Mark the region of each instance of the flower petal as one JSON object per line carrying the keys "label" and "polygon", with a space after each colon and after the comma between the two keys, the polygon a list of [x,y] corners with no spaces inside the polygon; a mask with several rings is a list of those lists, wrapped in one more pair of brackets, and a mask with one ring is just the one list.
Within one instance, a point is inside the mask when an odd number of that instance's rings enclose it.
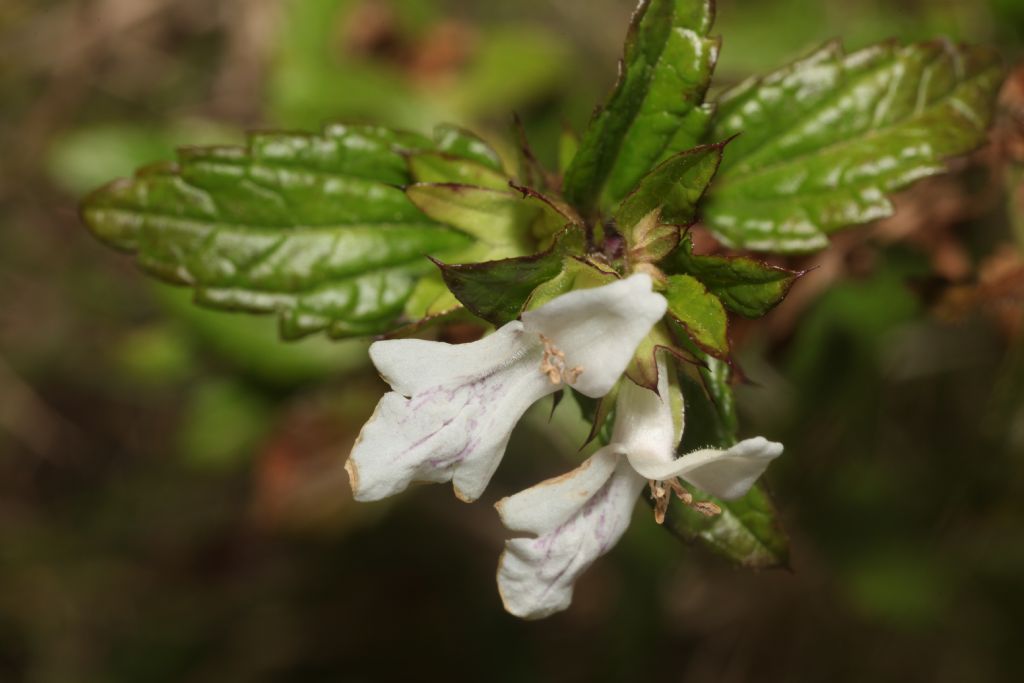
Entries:
{"label": "flower petal", "polygon": [[692,452],[670,462],[647,458],[630,453],[629,460],[634,469],[642,476],[648,479],[662,481],[678,476],[702,490],[722,499],[730,500],[744,496],[764,471],[772,460],[782,454],[783,445],[760,437],[755,437],[741,442],[726,450],[714,449],[704,449]]}
{"label": "flower petal", "polygon": [[534,538],[515,538],[509,540],[499,562],[498,587],[506,610],[519,617],[535,619],[566,609],[571,601],[574,582],[595,560],[613,547],[628,527],[637,498],[645,483],[613,447],[605,447],[571,473],[538,485],[500,502],[497,507],[504,523],[511,529],[531,531],[538,535]]}
{"label": "flower petal", "polygon": [[509,497],[504,498],[495,504],[504,525],[510,530],[538,534],[557,527],[579,512],[581,508],[607,481],[617,466],[619,459],[616,449],[606,446],[569,473],[545,481]]}
{"label": "flower petal", "polygon": [[[434,387],[488,374],[500,363],[512,363],[528,353],[537,353],[540,344],[532,336],[524,334],[522,322],[514,321],[503,326],[491,334],[475,342],[459,344],[453,344],[416,339],[404,339],[377,341],[368,348],[371,360],[381,375],[396,392],[410,396]],[[535,365],[540,367],[539,357]]]}
{"label": "flower petal", "polygon": [[480,496],[504,453],[512,429],[532,402],[558,389],[539,370],[542,350],[514,321],[478,342],[456,345],[418,340],[381,341],[371,346],[371,359],[395,390],[382,397],[375,412],[363,428],[346,465],[357,501],[376,500],[399,492],[414,481],[453,482],[457,496],[470,502]]}
{"label": "flower petal", "polygon": [[556,298],[537,309],[522,314],[525,332],[548,337],[565,355],[566,368],[582,367],[582,373],[572,386],[589,397],[596,398],[606,394],[623,373],[639,344],[655,323],[663,317],[667,306],[664,297],[652,291],[652,280],[647,274],[635,274],[629,278],[596,288],[574,291]]}
{"label": "flower petal", "polygon": [[664,354],[660,353],[657,358],[658,382],[658,394],[627,379],[621,382],[616,402],[616,413],[611,442],[619,445],[629,456],[631,462],[638,460],[642,462],[670,462],[674,459],[677,429],[673,420],[670,396],[668,369]]}

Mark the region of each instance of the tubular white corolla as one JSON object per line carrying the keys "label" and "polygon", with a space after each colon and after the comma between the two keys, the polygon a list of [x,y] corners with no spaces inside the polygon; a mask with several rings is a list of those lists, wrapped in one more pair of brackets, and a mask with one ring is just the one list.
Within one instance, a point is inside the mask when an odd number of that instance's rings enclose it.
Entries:
{"label": "tubular white corolla", "polygon": [[670,406],[668,376],[663,360],[659,358],[659,390],[658,394],[624,379],[617,399],[613,439],[575,470],[499,501],[496,506],[506,528],[534,536],[510,539],[498,564],[498,588],[507,611],[522,618],[541,618],[569,607],[575,581],[594,561],[615,545],[627,528],[640,492],[649,481],[661,516],[673,489],[688,503],[689,494],[677,483],[682,479],[719,498],[730,499],[744,496],[771,461],[782,453],[782,445],[759,437],[743,441],[726,450],[706,449],[675,458],[677,435]]}
{"label": "tubular white corolla", "polygon": [[403,491],[412,481],[453,482],[457,497],[472,502],[482,493],[504,453],[512,429],[530,405],[567,384],[589,397],[602,397],[615,385],[640,343],[666,311],[665,298],[653,292],[650,276],[638,274],[605,286],[567,293],[507,324],[480,341],[457,345],[420,340],[391,340],[371,344],[370,358],[393,390],[385,395],[360,433],[346,466],[356,500],[375,500]]}

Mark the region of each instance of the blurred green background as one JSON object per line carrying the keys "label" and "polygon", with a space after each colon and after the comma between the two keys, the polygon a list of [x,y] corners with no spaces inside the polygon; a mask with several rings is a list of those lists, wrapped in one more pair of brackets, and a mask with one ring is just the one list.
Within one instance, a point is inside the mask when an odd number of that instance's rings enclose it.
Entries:
{"label": "blurred green background", "polygon": [[[744,430],[785,442],[787,451],[766,476],[792,539],[792,570],[754,574],[671,538],[642,510],[622,543],[579,582],[573,609],[540,623],[522,623],[502,612],[493,579],[504,533],[490,502],[568,467],[576,452],[565,408],[550,425],[542,405],[518,429],[504,464],[481,504],[466,507],[444,487],[419,487],[385,504],[353,505],[342,466],[354,435],[384,388],[365,361],[365,342],[280,344],[272,320],[197,310],[186,292],[149,282],[129,262],[95,243],[76,219],[76,200],[93,187],[171,154],[175,145],[240,141],[246,127],[314,127],[333,119],[369,120],[424,130],[440,120],[462,123],[500,140],[518,111],[540,156],[549,160],[565,122],[579,129],[612,83],[631,0],[4,0],[0,5],[0,650],[0,681],[570,681],[1018,681],[1024,630],[1024,271],[1012,227],[1024,225],[1020,190],[1024,88],[1008,89],[993,146],[947,176],[900,196],[898,217],[841,236],[827,253],[792,265],[815,268],[768,321],[733,329],[751,383],[739,389]],[[1022,54],[1024,3],[1014,0],[720,0],[716,31],[724,38],[718,85],[772,68],[833,36],[855,49],[888,37],[919,39],[939,35],[999,45],[1010,65]]]}

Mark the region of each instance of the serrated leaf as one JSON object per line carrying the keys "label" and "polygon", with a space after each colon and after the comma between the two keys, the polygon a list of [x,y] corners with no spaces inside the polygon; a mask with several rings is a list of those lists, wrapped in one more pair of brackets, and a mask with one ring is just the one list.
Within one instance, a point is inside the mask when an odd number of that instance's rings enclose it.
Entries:
{"label": "serrated leaf", "polygon": [[727,356],[729,352],[729,345],[727,333],[728,321],[727,315],[721,302],[714,294],[710,293],[700,281],[689,275],[672,275],[667,278],[667,284],[664,295],[668,303],[669,314],[683,327],[689,337],[700,347],[713,355]]}
{"label": "serrated leaf", "polygon": [[708,0],[642,0],[635,13],[627,36],[619,80],[604,108],[596,113],[566,174],[564,186],[566,196],[580,211],[589,212],[604,193],[604,205],[613,205],[626,196],[649,170],[673,154],[696,146],[706,133],[710,115],[703,101],[718,52],[718,42],[707,38],[713,19],[712,3]]}
{"label": "serrated leaf", "polygon": [[83,204],[82,217],[96,236],[112,247],[135,253],[143,269],[165,280],[194,287],[196,301],[216,308],[278,313],[283,335],[293,337],[325,329],[335,337],[383,332],[400,313],[418,277],[432,269],[425,255],[443,256],[463,250],[473,242],[470,236],[430,220],[395,186],[409,182],[405,154],[431,148],[432,142],[422,136],[379,128],[336,125],[317,135],[273,133],[251,135],[247,147],[197,148],[181,150],[177,163],[165,163],[141,170],[134,178],[117,181],[92,194]]}
{"label": "serrated leaf", "polygon": [[709,291],[718,297],[728,310],[748,318],[756,318],[764,315],[784,299],[793,283],[805,273],[770,265],[748,257],[733,256],[693,255],[691,240],[685,239],[682,244],[663,265],[665,272],[688,274],[701,281]]}
{"label": "serrated leaf", "polygon": [[457,265],[439,264],[445,284],[455,297],[469,310],[479,317],[498,326],[514,320],[519,316],[534,290],[562,273],[566,259],[583,252],[586,240],[582,230],[573,226],[560,234],[551,248],[544,252],[528,256],[486,262]]}
{"label": "serrated leaf", "polygon": [[655,210],[660,211],[660,222],[676,225],[688,225],[694,221],[697,205],[715,174],[722,157],[723,144],[714,144],[689,149],[673,156],[659,165],[641,179],[636,187],[621,203],[614,214],[618,228],[626,237],[629,243],[629,229]]}
{"label": "serrated leaf", "polygon": [[998,56],[989,49],[932,42],[902,47],[890,42],[846,55],[834,42],[804,59],[764,77],[745,82],[721,97],[712,139],[743,133],[728,149],[706,206],[705,221],[728,246],[767,251],[801,252],[824,248],[829,232],[891,215],[893,206],[886,195],[920,178],[944,171],[946,158],[970,151],[985,141],[996,91],[1004,73]]}

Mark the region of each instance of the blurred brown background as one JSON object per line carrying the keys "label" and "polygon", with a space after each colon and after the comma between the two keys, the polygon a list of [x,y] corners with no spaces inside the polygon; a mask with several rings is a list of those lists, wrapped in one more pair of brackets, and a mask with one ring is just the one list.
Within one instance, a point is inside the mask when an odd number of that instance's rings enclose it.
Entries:
{"label": "blurred brown background", "polygon": [[[130,262],[95,243],[76,219],[77,199],[95,186],[172,154],[175,144],[240,141],[246,127],[312,128],[332,119],[370,120],[422,130],[445,119],[503,136],[513,110],[523,117],[537,152],[547,158],[564,120],[580,128],[612,82],[632,1],[623,0],[1,0],[0,10],[0,681],[42,683],[73,681],[636,681],[1017,681],[1024,636],[1024,243],[1021,177],[1024,77],[1008,85],[992,146],[899,198],[899,216],[841,236],[829,252],[798,264],[817,266],[770,320],[735,332],[751,384],[739,390],[745,430],[785,442],[788,451],[766,476],[792,538],[792,572],[748,573],[662,532],[642,509],[624,541],[582,579],[571,611],[539,623],[522,623],[502,612],[493,577],[504,535],[490,502],[566,468],[576,449],[559,419],[550,425],[542,405],[520,427],[500,473],[482,503],[466,507],[444,487],[421,487],[384,504],[353,505],[341,467],[353,436],[384,388],[365,364],[365,342],[277,342],[273,320],[194,309],[187,293],[147,281]],[[720,0],[716,29],[724,38],[718,85],[776,66],[828,37],[843,36],[851,49],[891,36],[909,40],[941,35],[998,45],[1011,65],[1021,53],[1024,5],[1017,0]]]}

